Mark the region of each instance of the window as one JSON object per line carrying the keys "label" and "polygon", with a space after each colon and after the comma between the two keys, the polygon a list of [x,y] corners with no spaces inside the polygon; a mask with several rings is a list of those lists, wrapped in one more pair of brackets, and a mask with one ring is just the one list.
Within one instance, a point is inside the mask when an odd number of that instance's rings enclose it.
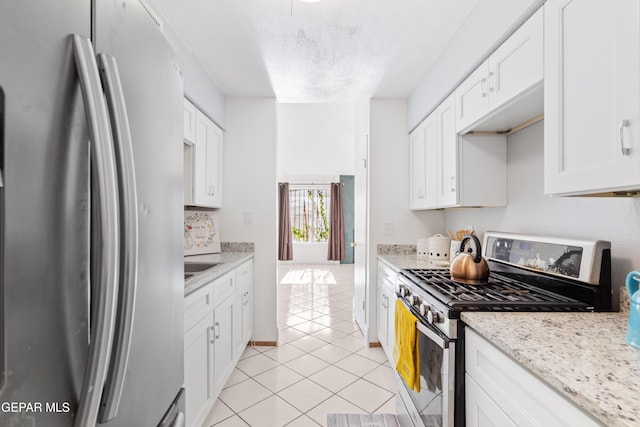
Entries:
{"label": "window", "polygon": [[294,242],[327,242],[329,235],[329,224],[328,215],[330,203],[330,190],[328,186],[314,186],[313,188],[307,187],[294,188],[289,190],[290,212],[292,231]]}

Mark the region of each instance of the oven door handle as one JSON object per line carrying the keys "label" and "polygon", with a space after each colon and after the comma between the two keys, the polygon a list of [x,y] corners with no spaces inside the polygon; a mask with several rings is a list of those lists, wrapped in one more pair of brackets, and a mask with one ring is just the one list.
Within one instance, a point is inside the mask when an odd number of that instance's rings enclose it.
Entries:
{"label": "oven door handle", "polygon": [[445,349],[449,348],[450,341],[440,336],[440,335],[433,331],[427,326],[418,321],[416,324],[417,329],[428,338],[437,344],[440,348]]}

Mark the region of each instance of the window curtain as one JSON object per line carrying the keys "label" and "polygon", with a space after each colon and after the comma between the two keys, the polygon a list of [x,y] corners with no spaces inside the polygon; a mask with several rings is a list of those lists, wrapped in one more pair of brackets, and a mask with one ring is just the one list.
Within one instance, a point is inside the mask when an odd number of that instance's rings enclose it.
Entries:
{"label": "window curtain", "polygon": [[289,183],[279,183],[279,204],[278,232],[279,236],[278,251],[278,260],[284,261],[293,259],[292,233],[290,215],[289,192]]}
{"label": "window curtain", "polygon": [[328,249],[328,260],[333,261],[340,261],[344,259],[345,253],[344,228],[342,193],[342,184],[338,182],[339,183],[331,183],[331,195],[330,218]]}

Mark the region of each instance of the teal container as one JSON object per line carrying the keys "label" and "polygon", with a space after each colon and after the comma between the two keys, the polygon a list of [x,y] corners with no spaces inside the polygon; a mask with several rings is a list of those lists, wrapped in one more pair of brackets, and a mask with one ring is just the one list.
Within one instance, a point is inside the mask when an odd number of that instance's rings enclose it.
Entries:
{"label": "teal container", "polygon": [[626,288],[631,300],[629,312],[628,325],[627,333],[625,338],[627,343],[637,348],[640,348],[640,294],[639,290],[640,284],[640,272],[632,271],[627,276],[625,284]]}

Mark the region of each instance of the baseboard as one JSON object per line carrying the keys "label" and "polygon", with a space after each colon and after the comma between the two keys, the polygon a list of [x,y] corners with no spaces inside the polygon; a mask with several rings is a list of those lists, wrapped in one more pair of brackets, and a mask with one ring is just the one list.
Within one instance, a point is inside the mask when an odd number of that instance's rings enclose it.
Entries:
{"label": "baseboard", "polygon": [[250,341],[249,344],[251,346],[277,346],[277,342],[275,341]]}

